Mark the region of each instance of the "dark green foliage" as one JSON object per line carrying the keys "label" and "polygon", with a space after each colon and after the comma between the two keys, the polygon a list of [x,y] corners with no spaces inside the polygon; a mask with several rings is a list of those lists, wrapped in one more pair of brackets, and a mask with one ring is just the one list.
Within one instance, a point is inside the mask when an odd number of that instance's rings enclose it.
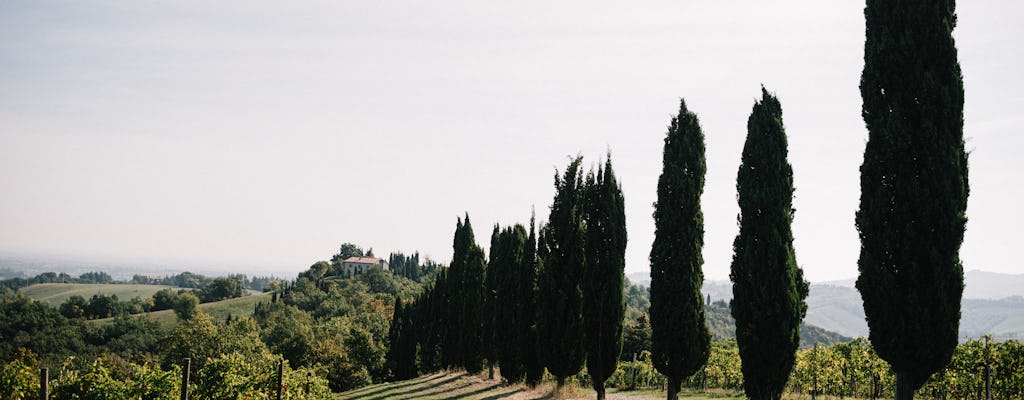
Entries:
{"label": "dark green foliage", "polygon": [[705,163],[704,136],[696,115],[688,110],[684,101],[680,100],[679,114],[671,120],[664,142],[663,169],[658,182],[658,197],[654,210],[655,236],[650,255],[651,266],[650,313],[653,365],[668,379],[668,399],[675,399],[682,380],[696,373],[706,362],[710,353],[710,333],[706,323],[701,288],[703,283],[702,254],[704,230],[700,199],[704,189]]}
{"label": "dark green foliage", "polygon": [[63,303],[59,306],[60,313],[67,318],[81,318],[85,317],[85,314],[88,307],[88,303],[81,295],[72,295]]}
{"label": "dark green foliage", "polygon": [[[474,243],[468,255],[462,289],[464,300],[463,316],[460,341],[462,345],[462,366],[468,373],[479,373],[483,368],[485,349],[485,333],[484,329],[485,311],[485,289],[484,285],[486,262],[483,250]],[[471,229],[467,220],[466,229]]]}
{"label": "dark green foliage", "polygon": [[174,312],[180,320],[188,320],[194,317],[199,311],[198,306],[200,302],[198,297],[197,297],[190,292],[184,292],[179,295],[176,303],[173,308]]}
{"label": "dark green foliage", "polygon": [[623,346],[619,361],[630,361],[635,357],[639,357],[643,351],[651,351],[652,345],[651,337],[652,333],[648,316],[645,314],[640,314],[637,318],[626,323],[623,332]]}
{"label": "dark green foliage", "polygon": [[60,359],[79,353],[86,347],[83,338],[86,331],[81,319],[67,319],[54,308],[45,303],[33,300],[17,292],[0,294],[0,331],[0,360],[6,361],[19,348],[24,348],[38,354]]}
{"label": "dark green foliage", "polygon": [[486,262],[483,250],[476,243],[468,213],[464,220],[458,219],[453,242],[453,256],[446,283],[446,324],[441,353],[443,364],[447,367],[461,367],[472,373],[482,371],[484,358],[484,328],[485,276]]}
{"label": "dark green foliage", "polygon": [[177,275],[173,275],[164,279],[164,284],[186,288],[196,288],[196,289],[204,287],[209,280],[210,279],[205,276],[189,272],[183,272]]}
{"label": "dark green foliage", "polygon": [[557,378],[560,386],[565,378],[577,374],[582,368],[585,356],[584,345],[584,331],[582,317],[582,290],[581,285],[584,263],[585,226],[583,205],[584,195],[583,175],[580,166],[583,158],[577,157],[568,165],[563,177],[555,174],[555,195],[550,210],[549,220],[542,230],[542,239],[539,245],[543,259],[539,277],[540,301],[540,316],[538,320],[541,349],[547,369]]}
{"label": "dark green foliage", "polygon": [[216,278],[206,284],[201,293],[201,298],[203,302],[213,302],[240,297],[244,294],[244,289],[241,281],[233,278]]}
{"label": "dark green foliage", "polygon": [[[443,367],[452,368],[461,366],[462,361],[463,347],[461,332],[463,326],[465,302],[465,295],[462,290],[469,250],[474,244],[474,240],[471,230],[464,229],[462,220],[458,218],[453,241],[453,256],[450,266],[447,271],[443,308],[445,309],[445,323],[442,338],[441,353]],[[467,214],[467,224],[469,223]]]}
{"label": "dark green foliage", "polygon": [[524,251],[523,264],[519,271],[519,299],[516,303],[518,307],[517,314],[519,318],[518,323],[519,337],[518,348],[520,349],[526,383],[532,387],[540,383],[544,372],[544,368],[540,353],[538,330],[538,311],[539,295],[537,287],[538,262],[537,245],[538,241],[535,226],[535,216],[531,213],[530,231]]}
{"label": "dark green foliage", "polygon": [[91,272],[83,273],[79,278],[79,283],[84,283],[105,284],[113,282],[113,279],[108,273],[100,271]]}
{"label": "dark green foliage", "polygon": [[391,372],[394,379],[399,380],[411,379],[417,377],[416,354],[416,345],[415,328],[413,322],[414,305],[404,306],[401,298],[396,298],[394,311],[389,333],[390,342],[388,350],[386,363]]}
{"label": "dark green foliage", "polygon": [[625,306],[623,290],[626,246],[627,237],[623,194],[613,171],[610,152],[603,167],[598,168],[596,175],[592,172],[588,174],[585,192],[584,216],[586,220],[585,247],[586,256],[582,284],[583,298],[582,313],[585,330],[586,364],[599,400],[605,397],[604,383],[615,371],[622,348],[622,335]]}
{"label": "dark green foliage", "polygon": [[792,170],[787,160],[787,141],[782,119],[782,109],[778,100],[762,87],[762,99],[755,103],[747,125],[748,131],[737,179],[740,231],[734,242],[730,277],[733,282],[732,314],[736,321],[736,331],[746,395],[754,399],[779,399],[795,362],[795,352],[799,344],[799,325],[806,312],[805,299],[810,288],[796,262],[791,229],[793,214],[792,202],[793,184]]}
{"label": "dark green foliage", "polygon": [[419,370],[426,372],[434,372],[444,367],[442,360],[443,344],[448,325],[449,313],[447,306],[447,268],[440,268],[435,275],[433,283],[427,283],[415,303],[415,325],[417,329],[417,338],[419,347],[420,361]]}
{"label": "dark green foliage", "polygon": [[346,242],[340,245],[339,252],[332,257],[331,262],[336,264],[348,258],[353,257],[362,257],[365,255],[364,251],[361,247],[351,243]]}
{"label": "dark green foliage", "polygon": [[494,295],[494,345],[502,377],[512,384],[523,381],[525,373],[523,357],[526,351],[532,350],[534,346],[524,347],[528,345],[522,336],[529,335],[528,329],[533,320],[532,313],[520,303],[523,299],[521,286],[526,285],[532,287],[532,281],[523,281],[523,269],[529,268],[526,248],[528,241],[526,230],[522,225],[517,224],[496,232],[492,241],[491,258],[488,270],[488,280],[493,281]]}
{"label": "dark green foliage", "polygon": [[865,9],[866,24],[865,61],[860,87],[863,101],[862,115],[869,133],[861,171],[861,199],[856,221],[861,241],[857,287],[862,295],[872,343],[880,357],[891,364],[897,375],[897,398],[909,398],[930,376],[948,363],[957,342],[963,284],[963,270],[959,254],[965,228],[968,193],[968,162],[963,140],[963,83],[952,33],[956,23],[954,1],[893,1],[869,0]]}
{"label": "dark green foliage", "polygon": [[415,281],[419,282],[424,272],[425,267],[420,265],[420,254],[416,251],[412,256],[407,256],[399,251],[398,253],[391,253],[388,260],[392,273],[398,276],[402,276]]}
{"label": "dark green foliage", "polygon": [[499,306],[497,295],[499,290],[498,286],[503,279],[507,279],[504,273],[508,268],[500,262],[495,262],[496,258],[502,258],[497,254],[504,251],[499,237],[501,233],[499,225],[495,224],[493,228],[490,243],[485,279],[483,323],[483,333],[484,337],[483,354],[487,361],[489,371],[488,376],[493,379],[495,366],[498,362],[498,356],[500,352],[498,348],[499,341],[506,339],[498,337],[500,332],[507,333],[507,331],[497,331],[497,325],[499,321],[498,310]]}

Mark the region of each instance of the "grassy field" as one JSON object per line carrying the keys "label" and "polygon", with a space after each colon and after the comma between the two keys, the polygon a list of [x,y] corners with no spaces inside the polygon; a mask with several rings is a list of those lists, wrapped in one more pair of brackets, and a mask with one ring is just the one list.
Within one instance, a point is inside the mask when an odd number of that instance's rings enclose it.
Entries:
{"label": "grassy field", "polygon": [[87,300],[96,294],[116,295],[120,301],[126,301],[135,297],[148,298],[160,290],[169,288],[178,289],[170,286],[141,284],[86,284],[64,283],[43,283],[31,285],[18,290],[22,293],[33,299],[46,302],[54,306],[58,306],[74,295],[81,296]]}
{"label": "grassy field", "polygon": [[[250,316],[254,313],[255,304],[260,301],[269,302],[271,298],[270,293],[259,293],[232,299],[209,303],[204,303],[199,305],[199,309],[208,314],[215,320],[225,320],[229,314],[236,317],[243,317]],[[158,322],[165,327],[173,327],[178,324],[178,320],[172,309],[134,315],[138,317],[146,317],[151,318]],[[107,318],[89,321],[100,324],[105,324],[113,321],[113,318]]]}
{"label": "grassy field", "polygon": [[[551,400],[593,399],[597,396],[590,388],[571,387],[560,393],[554,393],[553,384],[546,384],[534,389],[521,385],[503,385],[500,381],[487,379],[485,375],[468,375],[463,372],[449,372],[423,376],[412,380],[373,385],[351,391],[340,393],[335,396],[335,400],[397,400],[406,399],[429,400],[455,399],[462,400]],[[619,391],[610,388],[607,392],[607,400],[649,400],[665,398],[665,392],[656,390],[628,391]],[[739,394],[733,393],[714,395],[687,393],[681,393],[680,398],[695,400],[710,400],[743,399]]]}

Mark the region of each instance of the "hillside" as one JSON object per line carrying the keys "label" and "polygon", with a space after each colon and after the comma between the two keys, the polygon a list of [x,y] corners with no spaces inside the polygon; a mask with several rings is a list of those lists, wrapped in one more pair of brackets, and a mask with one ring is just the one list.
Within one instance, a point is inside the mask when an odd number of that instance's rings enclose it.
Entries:
{"label": "hillside", "polygon": [[[965,273],[965,289],[960,330],[961,341],[988,334],[999,340],[1013,339],[1020,340],[1024,338],[1024,275],[992,273],[974,270]],[[859,292],[852,286],[853,280],[841,280],[828,283],[812,283],[807,301],[808,309],[804,322],[807,326],[816,327],[848,337],[867,337],[868,329]],[[726,304],[732,298],[731,283],[727,281],[705,281],[702,291],[705,296],[710,296],[713,302],[722,301]],[[649,278],[643,273],[635,273],[628,276],[641,284],[649,284]],[[715,331],[715,322],[709,314],[709,323]],[[999,299],[981,298],[986,296]],[[728,314],[728,307],[723,309]]]}
{"label": "hillside", "polygon": [[145,298],[151,297],[158,291],[164,289],[179,289],[171,286],[140,284],[89,284],[67,283],[43,283],[32,285],[19,289],[21,293],[32,299],[46,302],[53,306],[57,307],[72,296],[77,295],[87,300],[96,294],[116,295],[120,301],[125,301],[137,297]]}
{"label": "hillside", "polygon": [[[707,306],[706,313],[706,317],[714,339],[719,340],[731,339],[735,338],[735,322],[729,310],[728,304],[723,301],[715,301]],[[817,344],[827,345],[835,343],[846,342],[853,338],[806,323],[801,324],[800,349],[809,348]]]}
{"label": "hillside", "polygon": [[[259,293],[217,302],[203,303],[199,305],[199,309],[208,314],[215,320],[225,320],[229,314],[235,317],[244,317],[251,316],[254,311],[256,303],[261,301],[265,302],[269,302],[271,298],[271,293]],[[179,322],[173,310],[163,310],[154,312],[133,315],[133,317],[148,317],[158,322],[162,327],[175,327]],[[112,322],[115,318],[106,318],[89,321],[99,324],[106,324]]]}
{"label": "hillside", "polygon": [[[594,399],[595,393],[588,388],[576,388],[571,395],[564,394],[556,397],[552,393],[553,385],[549,383],[532,390],[523,385],[503,385],[500,381],[486,379],[486,375],[468,375],[463,372],[448,372],[422,376],[411,380],[380,384],[363,387],[355,390],[335,394],[335,400],[401,400],[408,399],[431,400],[453,399],[476,400],[501,400]],[[654,390],[622,391],[607,389],[607,400],[632,400],[663,399],[666,392]],[[711,397],[686,392],[684,388],[679,394],[680,399],[702,400],[719,399],[717,400],[740,399],[744,397],[729,397],[722,395]]]}

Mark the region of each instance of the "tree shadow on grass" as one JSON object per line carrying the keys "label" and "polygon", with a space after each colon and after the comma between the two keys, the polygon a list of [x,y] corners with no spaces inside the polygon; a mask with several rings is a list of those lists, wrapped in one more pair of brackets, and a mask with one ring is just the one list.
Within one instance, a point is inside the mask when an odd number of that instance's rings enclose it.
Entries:
{"label": "tree shadow on grass", "polygon": [[[373,398],[382,393],[417,385],[428,384],[433,387],[446,384],[458,379],[461,375],[448,376],[446,379],[441,379],[447,376],[443,374],[437,374],[434,376],[427,376],[394,384],[380,386],[369,391],[370,387],[342,393],[343,398],[364,398],[368,397]],[[402,395],[408,392],[397,393]]]}
{"label": "tree shadow on grass", "polygon": [[[365,398],[365,400],[381,400],[389,398],[410,399],[419,398],[436,394],[441,391],[439,389],[444,385],[458,379],[460,377],[453,377],[433,384],[428,387],[418,387],[395,393],[379,393],[374,397]],[[472,385],[472,383],[466,382],[462,384],[448,389],[448,391],[456,391]]]}
{"label": "tree shadow on grass", "polygon": [[483,398],[477,400],[496,400],[508,398],[516,394],[524,391],[523,387],[509,392],[497,394]]}

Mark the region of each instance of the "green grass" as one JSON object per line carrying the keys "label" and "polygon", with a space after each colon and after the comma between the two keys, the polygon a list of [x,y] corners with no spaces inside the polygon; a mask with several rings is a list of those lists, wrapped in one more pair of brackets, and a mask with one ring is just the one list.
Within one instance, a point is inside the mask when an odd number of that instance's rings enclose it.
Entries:
{"label": "green grass", "polygon": [[[485,375],[468,375],[463,372],[448,372],[423,376],[411,380],[373,385],[337,394],[335,400],[398,400],[403,399],[436,400],[452,399],[463,400],[553,400],[592,399],[597,397],[592,389],[572,386],[560,393],[554,393],[553,384],[549,383],[533,389],[520,385],[504,385],[498,380],[488,380]],[[610,389],[606,392],[608,400],[635,400],[664,399],[666,392],[654,389],[633,391],[621,391]],[[742,395],[733,392],[709,393],[697,393],[685,392],[680,394],[680,399],[706,400],[743,399]]]}
{"label": "green grass", "polygon": [[[250,316],[254,313],[255,304],[260,301],[269,302],[271,298],[271,293],[259,293],[217,302],[205,303],[199,305],[199,309],[208,314],[215,320],[225,320],[229,314],[235,317],[245,317]],[[164,310],[160,311],[133,315],[137,317],[148,317],[158,322],[161,326],[169,328],[176,326],[179,322],[173,310]],[[98,324],[106,324],[112,322],[114,318],[106,318],[89,321]]]}
{"label": "green grass", "polygon": [[152,296],[158,291],[164,289],[179,289],[171,286],[140,284],[87,284],[65,283],[44,283],[27,286],[18,290],[28,297],[36,300],[46,302],[56,307],[63,303],[72,296],[77,295],[87,300],[97,294],[116,295],[120,301],[127,301],[135,297],[147,298]]}

